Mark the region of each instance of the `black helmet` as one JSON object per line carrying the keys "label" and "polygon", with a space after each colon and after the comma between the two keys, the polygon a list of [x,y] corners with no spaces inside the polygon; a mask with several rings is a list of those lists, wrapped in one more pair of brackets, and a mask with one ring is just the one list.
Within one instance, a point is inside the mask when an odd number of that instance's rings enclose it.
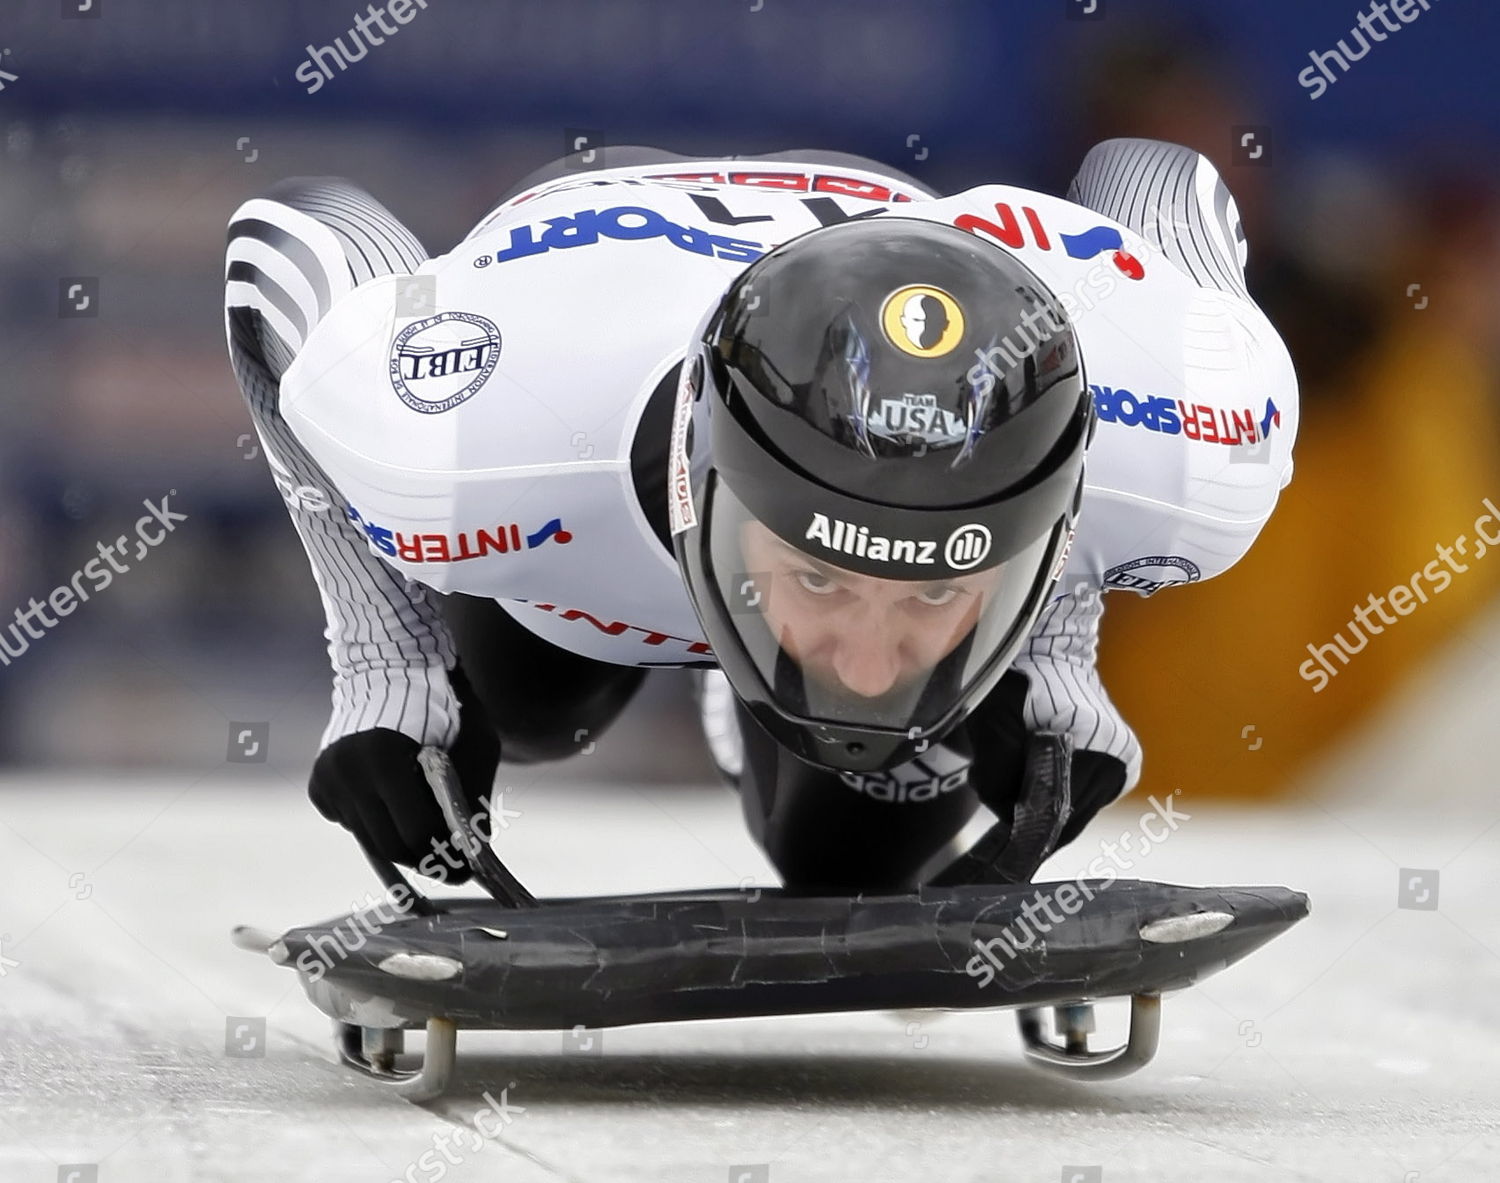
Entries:
{"label": "black helmet", "polygon": [[729,683],[760,724],[797,756],[822,767],[861,772],[905,762],[964,718],[1001,678],[1049,599],[1071,541],[1094,414],[1074,333],[1054,293],[1013,255],[960,229],[921,219],[883,216],[820,228],[779,246],[740,274],[700,324],[684,360],[671,444],[669,502],[676,555],[704,632]]}

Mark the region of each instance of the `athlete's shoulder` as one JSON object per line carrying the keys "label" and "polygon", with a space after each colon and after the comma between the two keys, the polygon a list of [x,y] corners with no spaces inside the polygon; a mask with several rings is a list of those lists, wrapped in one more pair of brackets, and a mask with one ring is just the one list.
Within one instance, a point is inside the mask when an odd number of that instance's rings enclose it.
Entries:
{"label": "athlete's shoulder", "polygon": [[[1210,578],[1231,567],[1249,549],[1290,479],[1298,413],[1297,380],[1284,342],[1259,308],[1241,292],[1204,286],[1169,258],[1162,245],[1079,203],[1009,185],[984,185],[901,212],[954,225],[1017,256],[1056,294],[1077,330],[1086,381],[1099,418],[1088,459],[1084,501],[1061,585],[1064,589],[1081,583],[1148,594],[1167,586]],[[1024,356],[1028,341],[1023,331],[1003,334],[996,348]]]}
{"label": "athlete's shoulder", "polygon": [[1109,303],[1119,316],[1173,297],[1184,298],[1195,284],[1170,264],[1150,265],[1157,252],[1152,243],[1123,224],[1068,199],[1008,184],[984,184],[947,196],[888,211],[888,215],[923,218],[951,225],[1016,256],[1053,290],[1082,335],[1087,328],[1084,317]]}
{"label": "athlete's shoulder", "polygon": [[1255,307],[1226,294],[1204,290],[1182,332],[1165,342],[1155,358],[1128,349],[1105,355],[1086,375],[1099,421],[1087,461],[1084,503],[1065,578],[1150,595],[1163,587],[1209,579],[1227,570],[1246,553],[1275,509],[1281,491],[1290,481],[1298,415],[1297,381],[1283,343]]}

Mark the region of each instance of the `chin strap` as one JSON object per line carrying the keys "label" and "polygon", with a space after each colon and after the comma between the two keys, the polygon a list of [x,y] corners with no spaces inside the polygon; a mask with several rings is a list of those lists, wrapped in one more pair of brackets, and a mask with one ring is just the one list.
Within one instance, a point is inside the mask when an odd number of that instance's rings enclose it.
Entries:
{"label": "chin strap", "polygon": [[[936,887],[981,884],[1014,884],[1030,882],[1044,860],[1053,852],[1072,809],[1070,778],[1073,745],[1066,733],[1034,732],[1029,735],[1021,792],[1012,809],[1003,805],[997,811],[998,820],[973,846],[930,881]],[[985,791],[976,785],[981,801],[985,801]]]}

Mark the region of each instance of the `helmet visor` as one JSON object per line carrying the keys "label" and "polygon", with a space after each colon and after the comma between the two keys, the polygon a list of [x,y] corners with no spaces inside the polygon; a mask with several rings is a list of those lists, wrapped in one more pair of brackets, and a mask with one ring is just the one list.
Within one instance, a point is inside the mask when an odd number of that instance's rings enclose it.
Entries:
{"label": "helmet visor", "polygon": [[[907,731],[937,725],[1003,652],[1008,661],[1031,624],[1053,550],[1056,529],[1048,529],[999,564],[961,573],[935,573],[931,579],[876,577],[837,565],[816,543],[798,545],[783,538],[754,516],[721,478],[714,483],[704,526],[708,533],[709,574],[735,641],[750,659],[781,710],[804,719],[847,726]],[[867,536],[848,542],[866,549],[877,542]]]}

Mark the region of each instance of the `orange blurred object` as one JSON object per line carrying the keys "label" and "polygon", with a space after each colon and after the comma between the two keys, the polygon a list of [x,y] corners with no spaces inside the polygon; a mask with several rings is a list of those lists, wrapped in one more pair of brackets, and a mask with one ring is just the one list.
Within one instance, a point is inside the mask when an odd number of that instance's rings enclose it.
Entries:
{"label": "orange blurred object", "polygon": [[1371,637],[1318,693],[1298,672],[1312,645],[1330,642],[1337,631],[1352,639],[1353,608],[1412,577],[1463,533],[1471,539],[1486,496],[1500,505],[1500,441],[1495,412],[1496,377],[1484,343],[1467,330],[1462,318],[1411,311],[1409,306],[1392,317],[1388,334],[1352,368],[1350,388],[1335,398],[1305,400],[1292,481],[1258,540],[1240,564],[1214,580],[1144,598],[1116,592],[1107,599],[1099,656],[1102,680],[1144,747],[1141,790],[1252,798],[1281,793],[1304,763],[1374,709],[1397,685],[1493,598],[1500,587],[1500,547],[1476,561],[1471,542],[1466,571],[1410,613]]}

